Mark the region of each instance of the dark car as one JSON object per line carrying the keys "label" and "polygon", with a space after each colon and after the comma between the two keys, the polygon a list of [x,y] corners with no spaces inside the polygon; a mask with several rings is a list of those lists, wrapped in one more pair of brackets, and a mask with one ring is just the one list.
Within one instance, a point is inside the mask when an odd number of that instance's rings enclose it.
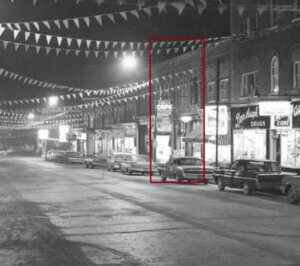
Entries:
{"label": "dark car", "polygon": [[281,172],[281,169],[279,163],[275,161],[265,160],[259,160],[242,159],[232,162],[230,169],[222,169],[215,171],[214,175],[213,175],[215,183],[218,185],[218,190],[223,191],[227,187],[236,188],[242,188],[245,195],[250,195],[252,191],[257,190],[279,190],[281,186],[282,179],[285,174]]}
{"label": "dark car", "polygon": [[[166,164],[164,168],[161,168],[161,180],[165,182],[168,178],[170,179],[174,179],[179,182],[183,180],[197,180],[201,181],[203,178],[203,169],[204,171],[203,163],[202,159],[193,157],[180,157],[176,158],[171,158]],[[214,168],[209,166],[205,166],[205,170],[206,182],[211,178],[214,170]]]}
{"label": "dark car", "polygon": [[95,154],[89,155],[85,157],[84,163],[87,169],[88,168],[103,167],[103,168],[106,167],[107,163],[108,157],[106,154],[102,154],[96,153]]}
{"label": "dark car", "polygon": [[283,177],[282,182],[282,186],[281,188],[283,193],[287,195],[288,197],[288,201],[292,204],[297,204],[300,200],[300,176],[292,175],[287,175]]}
{"label": "dark car", "polygon": [[[121,163],[121,171],[123,174],[127,174],[130,175],[133,173],[138,173],[143,174],[150,173],[150,157],[147,155],[127,155],[124,160],[125,161]],[[153,161],[152,164],[152,172],[155,173],[157,172],[157,167],[155,163]]]}
{"label": "dark car", "polygon": [[126,156],[130,156],[130,153],[115,153],[115,154],[108,158],[107,163],[107,168],[109,171],[113,171],[120,170],[121,164],[121,163],[125,161]]}
{"label": "dark car", "polygon": [[82,164],[84,162],[84,158],[85,158],[83,153],[77,152],[73,152],[67,151],[69,152],[63,152],[63,153],[58,155],[56,161],[61,163],[76,164]]}

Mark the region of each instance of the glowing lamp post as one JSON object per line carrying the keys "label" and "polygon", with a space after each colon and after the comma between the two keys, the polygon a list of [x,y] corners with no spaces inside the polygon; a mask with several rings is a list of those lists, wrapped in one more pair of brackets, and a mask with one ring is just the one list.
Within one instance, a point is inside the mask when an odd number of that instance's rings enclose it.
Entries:
{"label": "glowing lamp post", "polygon": [[42,154],[46,153],[47,149],[47,140],[49,135],[49,131],[46,129],[40,129],[38,132],[38,136],[40,141],[41,139],[41,148]]}
{"label": "glowing lamp post", "polygon": [[33,120],[35,117],[34,113],[29,113],[28,115],[28,119],[31,120]]}
{"label": "glowing lamp post", "polygon": [[52,97],[49,97],[48,103],[50,104],[48,105],[52,107],[57,105],[58,101],[58,97],[56,96],[51,96]]}
{"label": "glowing lamp post", "polygon": [[122,65],[124,69],[130,69],[130,70],[135,68],[137,65],[137,61],[135,57],[131,55],[126,55],[128,56],[124,56],[122,60]]}

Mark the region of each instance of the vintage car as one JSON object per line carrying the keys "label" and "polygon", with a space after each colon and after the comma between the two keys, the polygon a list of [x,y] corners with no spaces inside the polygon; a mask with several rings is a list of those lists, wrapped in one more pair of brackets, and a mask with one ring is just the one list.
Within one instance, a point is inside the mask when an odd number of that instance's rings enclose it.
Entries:
{"label": "vintage car", "polygon": [[90,155],[87,155],[84,161],[84,163],[86,167],[87,168],[104,167],[102,168],[106,167],[107,163],[108,157],[106,154],[102,154],[97,153]]}
{"label": "vintage car", "polygon": [[130,153],[114,153],[113,155],[108,158],[107,163],[107,168],[109,171],[113,171],[120,170],[121,164],[125,159],[128,154],[130,157]]}
{"label": "vintage car", "polygon": [[76,164],[80,164],[84,163],[84,158],[85,160],[84,154],[79,152],[73,152],[67,151],[63,153],[59,155],[58,154],[56,161],[61,163]]}
{"label": "vintage car", "polygon": [[282,179],[285,174],[281,172],[280,164],[276,161],[264,160],[238,159],[232,163],[230,169],[222,169],[216,170],[213,176],[215,182],[218,186],[219,191],[223,191],[227,187],[236,188],[242,188],[245,195],[250,195],[252,191],[257,190],[279,190],[281,187],[281,183]]}
{"label": "vintage car", "polygon": [[[203,163],[202,159],[193,157],[191,157],[185,156],[187,157],[170,158],[170,159],[166,164],[164,168],[161,168],[161,180],[165,182],[168,178],[170,179],[174,179],[179,182],[183,180],[197,180],[201,181],[203,178],[203,169],[204,171]],[[205,166],[205,170],[206,182],[207,183],[212,175],[214,170],[215,169],[209,166]]]}
{"label": "vintage car", "polygon": [[297,204],[300,200],[300,176],[292,175],[287,175],[283,177],[282,182],[282,186],[281,188],[282,192],[288,196],[288,201],[292,204]]}
{"label": "vintage car", "polygon": [[50,161],[59,162],[61,155],[62,157],[65,153],[65,151],[59,150],[48,150],[45,156],[45,160],[48,161]]}
{"label": "vintage car", "polygon": [[[127,155],[124,160],[125,161],[121,163],[121,170],[122,174],[126,174],[130,175],[133,173],[139,173],[143,175],[147,173],[150,173],[150,157],[147,155]],[[156,164],[152,161],[152,173],[156,173],[157,172],[157,168]]]}

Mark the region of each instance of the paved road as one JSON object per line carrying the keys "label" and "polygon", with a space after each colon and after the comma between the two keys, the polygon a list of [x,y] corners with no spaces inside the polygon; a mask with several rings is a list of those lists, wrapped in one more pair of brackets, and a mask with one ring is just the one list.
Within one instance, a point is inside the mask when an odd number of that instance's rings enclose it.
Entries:
{"label": "paved road", "polygon": [[229,190],[220,193],[214,185],[173,185],[149,184],[147,176],[126,176],[100,169],[86,169],[81,166],[71,166],[45,162],[41,158],[27,157],[0,157],[0,265],[220,265],[300,265],[300,206],[289,205],[282,195],[257,194],[250,197],[245,196],[238,190]]}

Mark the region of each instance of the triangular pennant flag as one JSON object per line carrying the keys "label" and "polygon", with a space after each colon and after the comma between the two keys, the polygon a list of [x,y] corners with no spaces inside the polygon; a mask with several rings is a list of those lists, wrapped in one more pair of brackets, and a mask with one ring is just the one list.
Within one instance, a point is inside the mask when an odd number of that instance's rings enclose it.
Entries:
{"label": "triangular pennant flag", "polygon": [[114,51],[114,57],[117,58],[118,56],[118,51]]}
{"label": "triangular pennant flag", "polygon": [[85,56],[88,57],[90,53],[90,51],[88,50],[85,51]]}
{"label": "triangular pennant flag", "polygon": [[96,0],[97,3],[100,8],[101,4],[105,3],[104,2],[104,0]]}
{"label": "triangular pennant flag", "polygon": [[118,13],[123,17],[126,22],[127,20],[127,15],[125,11],[123,12]]}
{"label": "triangular pennant flag", "polygon": [[130,45],[130,49],[133,50],[134,44],[135,43],[131,42],[128,44]]}
{"label": "triangular pennant flag", "polygon": [[178,53],[179,49],[177,46],[174,50],[175,52],[176,55]]}
{"label": "triangular pennant flag", "polygon": [[113,14],[106,14],[107,17],[114,23],[115,23],[115,20]]}
{"label": "triangular pennant flag", "polygon": [[5,28],[1,26],[0,27],[0,37],[2,35],[5,30]]}
{"label": "triangular pennant flag", "polygon": [[35,33],[35,40],[38,45],[38,42],[40,38],[41,35],[37,33]]}
{"label": "triangular pennant flag", "polygon": [[42,21],[42,22],[44,25],[45,26],[50,30],[51,29],[50,24],[48,21]]}
{"label": "triangular pennant flag", "polygon": [[24,36],[25,34],[25,41],[27,41],[30,35],[30,32],[25,31]]}
{"label": "triangular pennant flag", "polygon": [[267,9],[267,5],[259,5],[257,8],[259,16],[261,16]]}
{"label": "triangular pennant flag", "polygon": [[77,57],[80,52],[80,50],[75,50],[75,54]]}
{"label": "triangular pennant flag", "polygon": [[72,19],[74,23],[77,27],[78,29],[80,27],[79,23],[79,19],[77,18],[73,18],[75,19]]}
{"label": "triangular pennant flag", "polygon": [[105,58],[108,58],[109,53],[110,52],[106,51],[103,53],[105,54]]}
{"label": "triangular pennant flag", "polygon": [[100,43],[100,41],[96,41],[96,48],[99,49],[101,41]]}
{"label": "triangular pennant flag", "polygon": [[70,48],[72,42],[72,38],[66,38],[67,44]]}
{"label": "triangular pennant flag", "polygon": [[91,42],[91,40],[86,40],[86,45],[88,49],[89,49]]}
{"label": "triangular pennant flag", "polygon": [[69,20],[68,19],[64,19],[63,21],[62,19],[63,24],[67,30],[68,28],[69,30]]}
{"label": "triangular pennant flag", "polygon": [[166,2],[164,1],[158,1],[158,5],[157,6],[159,13],[164,12],[166,12]]}
{"label": "triangular pennant flag", "polygon": [[77,43],[79,48],[81,47],[82,39],[77,39]]}
{"label": "triangular pennant flag", "polygon": [[71,50],[69,49],[65,49],[66,56],[67,55],[69,54]]}
{"label": "triangular pennant flag", "polygon": [[99,51],[94,51],[94,52],[97,59],[99,55]]}
{"label": "triangular pennant flag", "polygon": [[219,3],[219,6],[218,7],[220,15],[222,15],[225,10],[227,7],[227,5],[223,3]]}
{"label": "triangular pennant flag", "polygon": [[140,49],[142,43],[140,42],[138,42],[137,45],[137,49]]}
{"label": "triangular pennant flag", "polygon": [[152,14],[151,9],[152,8],[147,7],[149,8],[144,8],[143,10],[150,18]]}
{"label": "triangular pennant flag", "polygon": [[131,10],[130,13],[137,18],[140,18],[139,14],[137,10]]}
{"label": "triangular pennant flag", "polygon": [[84,17],[83,19],[87,26],[88,27],[90,27],[90,18],[88,17]]}
{"label": "triangular pennant flag", "polygon": [[242,4],[238,5],[238,12],[240,16],[242,16],[244,12],[245,8],[246,10],[246,5]]}
{"label": "triangular pennant flag", "polygon": [[29,48],[29,46],[30,45],[26,44],[24,46],[26,52],[28,52]]}
{"label": "triangular pennant flag", "polygon": [[54,20],[55,25],[59,28],[57,29],[61,29],[60,21],[58,20]]}
{"label": "triangular pennant flag", "polygon": [[56,48],[55,51],[56,49],[56,55],[58,56],[60,54],[61,50],[60,48]]}
{"label": "triangular pennant flag", "polygon": [[46,35],[46,39],[48,46],[50,44],[52,37],[51,35]]}
{"label": "triangular pennant flag", "polygon": [[14,23],[14,25],[20,32],[21,30],[21,28],[19,23]]}
{"label": "triangular pennant flag", "polygon": [[6,25],[12,32],[14,29],[10,23],[6,23]]}
{"label": "triangular pennant flag", "polygon": [[48,55],[49,55],[51,48],[49,47],[45,47],[46,53]]}
{"label": "triangular pennant flag", "polygon": [[169,4],[173,6],[173,7],[177,9],[179,15],[181,15],[181,14],[183,11],[186,5],[185,3],[181,2],[174,2]]}
{"label": "triangular pennant flag", "polygon": [[145,4],[145,0],[141,0],[137,2],[138,8],[141,9]]}
{"label": "triangular pennant flag", "polygon": [[121,49],[124,49],[126,44],[126,42],[121,42]]}
{"label": "triangular pennant flag", "polygon": [[118,43],[119,42],[113,42],[113,47],[112,45],[113,49]]}
{"label": "triangular pennant flag", "polygon": [[15,41],[17,37],[20,32],[19,30],[13,30],[14,39]]}
{"label": "triangular pennant flag", "polygon": [[63,37],[58,36],[56,37],[58,45],[59,46],[61,46],[62,38]]}
{"label": "triangular pennant flag", "polygon": [[28,31],[32,30],[30,29],[30,25],[27,21],[25,24],[24,22],[24,25],[27,30]]}
{"label": "triangular pennant flag", "polygon": [[38,22],[34,22],[32,23],[39,32],[40,30],[39,23]]}
{"label": "triangular pennant flag", "polygon": [[14,43],[15,52],[16,51],[17,51],[20,45],[20,43]]}

